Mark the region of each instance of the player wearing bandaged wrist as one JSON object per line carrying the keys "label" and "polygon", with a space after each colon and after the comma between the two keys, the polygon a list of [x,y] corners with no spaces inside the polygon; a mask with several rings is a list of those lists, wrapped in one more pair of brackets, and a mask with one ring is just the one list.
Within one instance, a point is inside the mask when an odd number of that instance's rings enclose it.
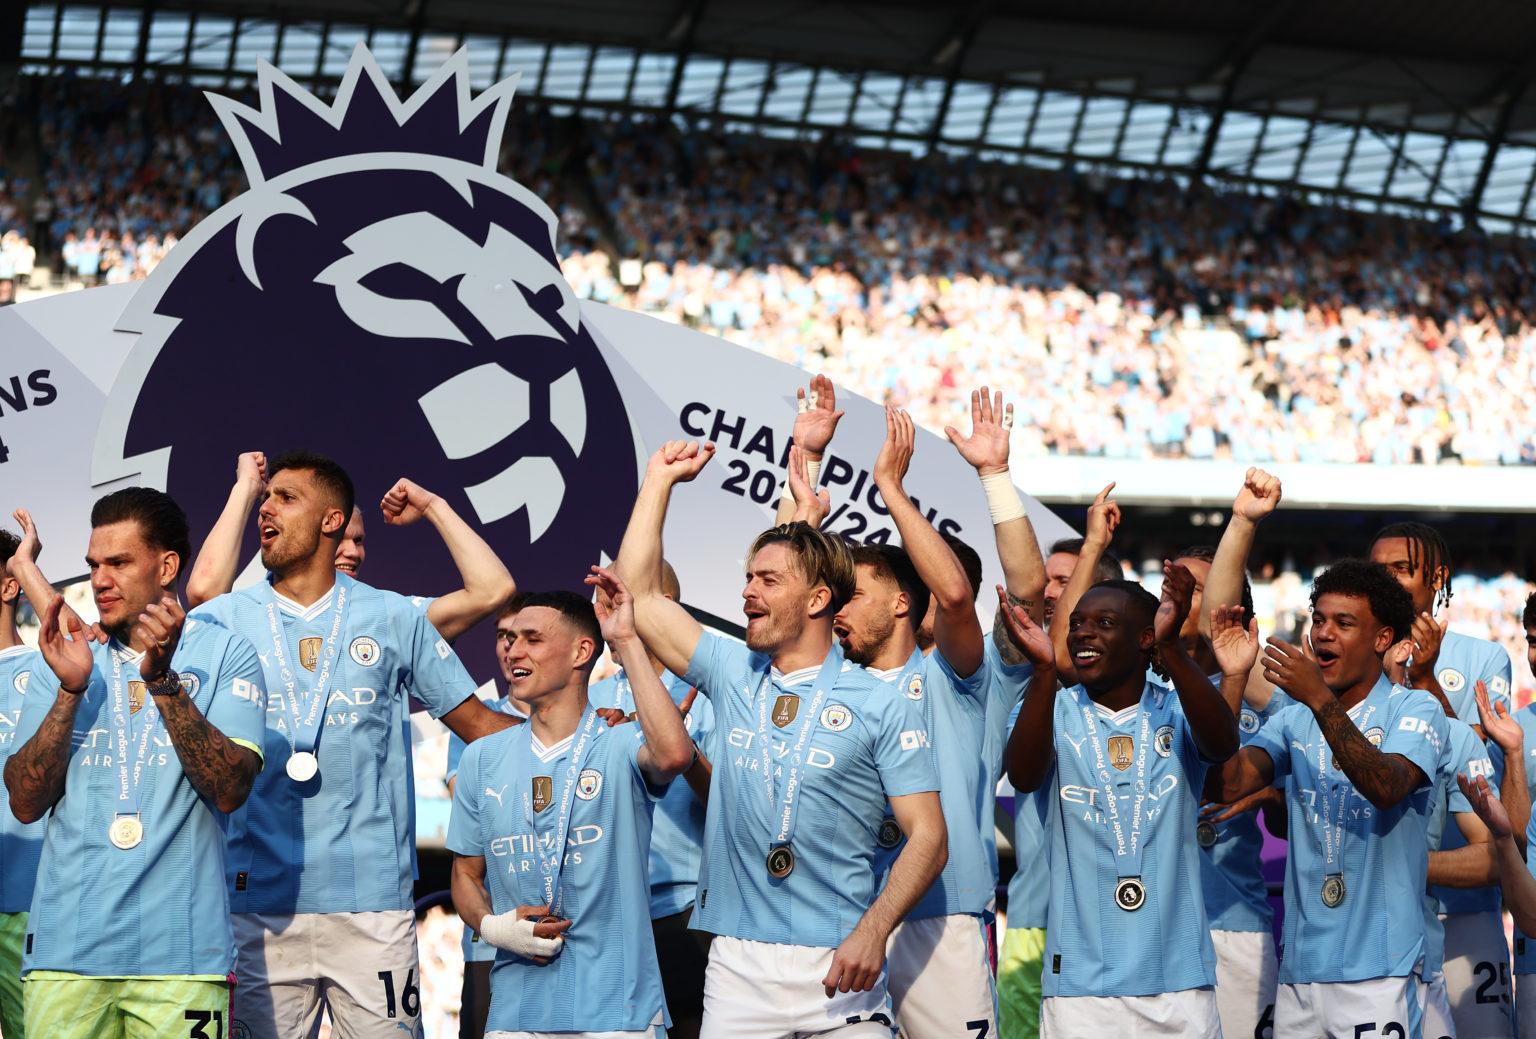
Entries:
{"label": "player wearing bandaged wrist", "polygon": [[1275,1035],[1418,1035],[1422,1012],[1415,972],[1426,955],[1425,925],[1420,906],[1427,879],[1426,825],[1433,781],[1449,742],[1446,716],[1431,694],[1394,685],[1383,672],[1383,658],[1413,625],[1412,599],[1383,565],[1347,559],[1319,574],[1312,587],[1312,623],[1308,650],[1271,638],[1264,654],[1265,677],[1294,701],[1267,721],[1249,743],[1211,778],[1208,796],[1225,804],[1281,781],[1289,809],[1283,947],[1274,1019]]}
{"label": "player wearing bandaged wrist", "polygon": [[6,760],[5,777],[12,809],[22,822],[49,815],[29,918],[24,961],[27,1033],[50,1037],[122,1035],[126,1027],[155,1035],[185,1035],[200,1023],[211,1033],[228,1027],[233,939],[223,875],[225,815],[242,807],[261,768],[266,701],[256,652],[248,642],[215,626],[186,619],[175,597],[182,563],[189,555],[186,514],[167,495],[147,488],[130,488],[104,497],[95,504],[87,557],[100,626],[87,626],[57,597],[46,608],[39,646],[49,670],[32,673],[21,724],[27,741]]}
{"label": "player wearing bandaged wrist", "polygon": [[[694,759],[694,747],[678,710],[652,668],[634,631],[632,597],[612,572],[595,567],[587,582],[599,590],[597,606],[570,592],[535,593],[526,599],[512,622],[510,694],[530,706],[530,722],[469,744],[459,762],[447,843],[455,855],[451,884],[455,905],[468,926],[499,950],[492,968],[487,1037],[579,1033],[640,1033],[668,1023],[650,925],[647,861],[653,806]],[[631,685],[639,725],[611,727],[588,700],[587,682],[605,639],[616,650]]]}

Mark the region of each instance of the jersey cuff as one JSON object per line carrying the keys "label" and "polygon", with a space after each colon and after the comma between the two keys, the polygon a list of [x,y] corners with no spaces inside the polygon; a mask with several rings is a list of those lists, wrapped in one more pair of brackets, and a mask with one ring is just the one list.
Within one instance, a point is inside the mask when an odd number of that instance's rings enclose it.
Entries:
{"label": "jersey cuff", "polygon": [[249,741],[231,737],[230,741],[238,746],[247,748],[256,754],[258,758],[258,772],[264,769],[265,760],[263,751],[261,747]]}

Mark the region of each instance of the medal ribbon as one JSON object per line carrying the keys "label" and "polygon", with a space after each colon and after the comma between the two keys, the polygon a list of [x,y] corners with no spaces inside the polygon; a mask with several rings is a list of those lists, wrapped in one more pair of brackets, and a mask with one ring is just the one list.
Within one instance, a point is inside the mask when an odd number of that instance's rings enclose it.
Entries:
{"label": "medal ribbon", "polygon": [[[1332,749],[1319,730],[1319,761],[1317,781],[1317,810],[1312,814],[1311,822],[1323,848],[1325,876],[1343,873],[1343,837],[1345,812],[1353,791],[1352,783],[1332,780],[1328,774]],[[1365,708],[1355,727],[1363,732],[1377,706],[1373,704]]]}
{"label": "medal ribbon", "polygon": [[521,794],[525,821],[534,842],[534,853],[539,861],[543,899],[551,915],[560,916],[561,880],[572,805],[572,796],[579,773],[584,749],[596,732],[597,711],[589,705],[581,734],[572,749],[559,796],[552,856],[541,852],[538,831],[535,825],[531,794],[534,766],[532,759],[532,732],[528,741],[514,741],[514,775],[522,785]]}
{"label": "medal ribbon", "polygon": [[843,659],[840,650],[834,645],[819,670],[814,683],[815,693],[803,715],[789,755],[789,771],[782,793],[778,791],[773,775],[773,758],[769,725],[769,693],[771,689],[771,670],[764,670],[759,686],[758,703],[758,739],[769,808],[770,848],[791,844],[800,805],[798,798],[810,735],[822,703],[842,669]]}
{"label": "medal ribbon", "polygon": [[[1090,700],[1081,706],[1089,741],[1094,749],[1097,778],[1105,798],[1105,813],[1108,831],[1114,851],[1118,876],[1122,878],[1139,877],[1144,846],[1140,830],[1146,817],[1144,810],[1147,795],[1146,768],[1150,729],[1151,713],[1145,705],[1145,688],[1142,701],[1138,709],[1138,742],[1134,788],[1129,778],[1113,781],[1105,759],[1105,748],[1100,741],[1095,717],[1096,705]],[[1119,806],[1120,796],[1117,791],[1134,789],[1134,801],[1131,809],[1129,834]]]}
{"label": "medal ribbon", "polygon": [[[124,648],[111,648],[110,653],[113,661],[110,680],[112,720],[118,782],[118,795],[114,815],[139,815],[139,788],[157,713],[146,685],[145,701],[141,708],[144,716],[137,742],[133,738],[133,727],[131,707],[127,684],[123,679],[123,657],[128,651]],[[130,759],[130,745],[133,752]]]}
{"label": "medal ribbon", "polygon": [[296,678],[285,657],[286,627],[282,620],[270,582],[264,582],[264,604],[267,614],[274,655],[281,680],[286,690],[285,698],[293,723],[292,740],[294,753],[313,753],[318,742],[321,712],[328,698],[326,692],[332,670],[339,653],[339,639],[349,610],[348,587],[344,579],[338,576],[335,586],[331,629],[322,649],[307,696],[300,698]]}

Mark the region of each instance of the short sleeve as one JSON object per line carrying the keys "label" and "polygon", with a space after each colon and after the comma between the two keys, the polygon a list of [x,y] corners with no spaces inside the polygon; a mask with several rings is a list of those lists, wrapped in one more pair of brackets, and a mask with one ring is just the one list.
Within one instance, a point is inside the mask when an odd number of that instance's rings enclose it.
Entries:
{"label": "short sleeve", "polygon": [[1409,690],[1397,694],[1392,698],[1400,703],[1380,748],[1383,753],[1400,755],[1421,769],[1426,778],[1426,784],[1433,781],[1438,772],[1441,756],[1449,745],[1448,723],[1443,710],[1435,699],[1423,691]]}
{"label": "short sleeve", "polygon": [[1496,703],[1502,702],[1508,710],[1513,711],[1514,707],[1511,696],[1512,666],[1509,654],[1499,644],[1494,644],[1488,661],[1481,674],[1476,677],[1483,681],[1488,692],[1491,707]]}
{"label": "short sleeve", "polygon": [[991,680],[988,693],[990,699],[1012,712],[1022,701],[1024,693],[1034,673],[1034,666],[1028,662],[1017,665],[1008,665],[1003,662],[996,645],[996,638],[990,634],[986,640],[986,661],[989,666]]}
{"label": "short sleeve", "polygon": [[1273,763],[1274,777],[1277,782],[1290,773],[1288,723],[1294,709],[1288,706],[1268,717],[1243,750],[1252,749],[1266,753]]}
{"label": "short sleeve", "polygon": [[210,724],[230,740],[250,749],[262,758],[266,731],[267,698],[263,687],[264,679],[256,652],[247,639],[230,634],[227,639],[217,673],[214,690],[203,713]]}
{"label": "short sleeve", "polygon": [[476,745],[465,750],[459,763],[460,780],[455,786],[446,841],[449,850],[464,856],[483,856],[485,851],[480,842],[479,806],[480,784],[478,780],[478,763],[483,741],[477,741]]}
{"label": "short sleeve", "polygon": [[425,705],[433,718],[440,718],[474,696],[476,685],[450,646],[431,625],[423,609],[395,615],[397,622],[404,630],[405,638],[401,641],[406,647],[411,676],[408,682],[412,693]]}
{"label": "short sleeve", "polygon": [[464,740],[455,733],[450,732],[450,736],[447,750],[446,769],[444,780],[445,783],[455,780],[462,757],[467,746]]}
{"label": "short sleeve", "polygon": [[745,646],[716,633],[705,631],[701,636],[683,677],[702,694],[713,699],[726,695],[745,679],[752,664],[753,653]]}
{"label": "short sleeve", "polygon": [[914,703],[904,697],[890,696],[872,696],[868,703],[875,706],[873,739],[875,761],[886,796],[893,797],[939,789],[937,774],[930,738],[920,711]]}
{"label": "short sleeve", "polygon": [[[637,789],[651,802],[658,802],[664,798],[672,781],[661,784],[650,783],[638,761],[638,754],[645,741],[637,723],[630,725],[621,725],[608,730],[604,738],[611,741],[617,740],[618,749],[610,751],[610,756],[622,755],[629,768],[632,779]],[[637,730],[630,739],[627,730],[632,727]]]}
{"label": "short sleeve", "polygon": [[[31,739],[39,729],[56,700],[59,681],[40,652],[35,652],[29,659],[25,668],[30,674],[10,747],[12,753]],[[98,670],[93,666],[90,685],[102,681]]]}
{"label": "short sleeve", "polygon": [[991,674],[990,662],[985,654],[981,663],[970,677],[961,678],[951,664],[936,648],[929,657],[952,684],[958,693],[981,703],[988,692]]}

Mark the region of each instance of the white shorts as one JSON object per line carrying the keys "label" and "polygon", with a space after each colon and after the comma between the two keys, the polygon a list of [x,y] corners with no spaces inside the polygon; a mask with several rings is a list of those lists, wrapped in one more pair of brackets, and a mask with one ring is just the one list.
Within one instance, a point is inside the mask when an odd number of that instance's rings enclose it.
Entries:
{"label": "white shorts", "polygon": [[1273,1034],[1274,1006],[1278,972],[1278,962],[1272,934],[1268,931],[1253,932],[1214,930],[1211,935],[1216,955],[1217,982],[1215,991],[1223,1034],[1240,1039]]}
{"label": "white shorts", "polygon": [[1520,974],[1515,977],[1515,990],[1517,1033],[1519,1039],[1536,1039],[1536,974]]}
{"label": "white shorts", "polygon": [[1111,1036],[1117,1039],[1152,1039],[1156,1037],[1180,1037],[1184,1039],[1221,1039],[1222,1033],[1214,989],[1209,986],[1154,995],[1122,997],[1056,996],[1042,999],[1040,1018],[1040,1039],[1083,1039],[1096,1036]]}
{"label": "white shorts", "polygon": [[904,921],[892,934],[887,947],[888,984],[897,1028],[905,1039],[983,1039],[995,1039],[998,1033],[996,987],[992,976],[985,923],[979,916],[961,914]]}
{"label": "white shorts", "polygon": [[1281,984],[1277,987],[1274,1034],[1276,1038],[1311,1037],[1318,1039],[1420,1039],[1422,1015],[1417,975],[1411,974],[1405,977],[1378,978],[1355,982]]}
{"label": "white shorts", "polygon": [[1485,1036],[1507,1037],[1514,1033],[1514,1005],[1510,979],[1509,947],[1503,928],[1502,914],[1495,910],[1475,913],[1455,913],[1442,916],[1445,934],[1444,977],[1451,1012],[1458,1033],[1464,1039],[1480,1039]]}
{"label": "white shorts", "polygon": [[1457,1030],[1451,1014],[1451,1007],[1446,992],[1444,972],[1436,970],[1428,980],[1420,976],[1418,986],[1422,1013],[1421,1032],[1424,1039],[1457,1039]]}
{"label": "white shorts", "polygon": [[420,1037],[421,995],[414,914],[408,910],[355,913],[274,915],[232,914],[236,951],[235,984],[230,1039],[301,1038],[317,1035],[322,1002],[328,1009],[335,1039],[400,1039],[402,1034]]}
{"label": "white shorts", "polygon": [[665,1026],[657,1025],[650,1029],[639,1031],[563,1032],[495,1031],[484,1032],[484,1039],[666,1039]]}
{"label": "white shorts", "polygon": [[893,1033],[892,1013],[884,971],[871,991],[836,993],[829,1000],[821,984],[831,966],[835,949],[758,942],[719,935],[712,940],[705,980],[701,1039],[789,1039],[802,1034],[835,1035],[842,1039],[890,1039]]}

